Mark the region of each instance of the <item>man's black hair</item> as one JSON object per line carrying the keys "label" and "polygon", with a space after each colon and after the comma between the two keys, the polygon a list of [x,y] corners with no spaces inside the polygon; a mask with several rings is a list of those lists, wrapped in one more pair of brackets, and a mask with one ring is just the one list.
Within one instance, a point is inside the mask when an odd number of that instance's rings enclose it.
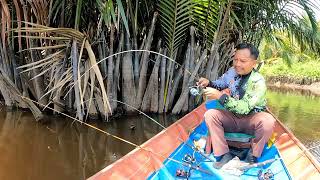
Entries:
{"label": "man's black hair", "polygon": [[238,50],[245,49],[249,49],[249,50],[251,54],[255,60],[257,59],[259,55],[259,51],[253,44],[247,43],[241,43],[237,45],[236,48]]}

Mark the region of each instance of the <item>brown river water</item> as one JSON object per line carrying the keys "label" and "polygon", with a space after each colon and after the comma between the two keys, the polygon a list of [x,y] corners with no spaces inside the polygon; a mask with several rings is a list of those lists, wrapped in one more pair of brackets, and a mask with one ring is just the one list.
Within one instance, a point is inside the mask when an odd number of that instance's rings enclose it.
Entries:
{"label": "brown river water", "polygon": [[[51,116],[47,118],[48,123],[41,123],[35,122],[31,113],[18,110],[8,110],[4,107],[1,107],[0,112],[0,180],[48,180],[54,179],[65,180],[75,180],[88,178],[101,169],[115,161],[135,148],[133,146],[117,140],[86,126],[81,126],[76,122],[61,116]],[[313,148],[310,150],[320,161],[320,147],[314,147],[320,144],[320,132],[317,127],[320,127],[320,98],[298,93],[287,92],[269,91],[268,96],[269,104],[275,115],[279,117],[308,148]],[[130,116],[120,117],[108,123],[98,122],[89,123],[118,136],[140,145],[163,129],[147,118],[141,115]],[[173,123],[179,117],[171,116],[156,116],[151,116],[166,127]]]}

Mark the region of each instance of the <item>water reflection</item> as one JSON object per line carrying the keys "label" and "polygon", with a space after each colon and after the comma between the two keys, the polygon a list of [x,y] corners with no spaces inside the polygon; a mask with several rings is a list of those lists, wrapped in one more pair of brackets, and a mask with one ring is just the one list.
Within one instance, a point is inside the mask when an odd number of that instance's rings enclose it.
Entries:
{"label": "water reflection", "polygon": [[[35,180],[39,179],[85,179],[118,159],[133,149],[134,147],[128,144],[121,142],[96,131],[96,130],[74,123],[69,119],[54,117],[49,118],[51,123],[47,124],[36,123],[29,112],[13,111],[7,112],[3,110],[0,113],[0,179],[20,180],[25,179]],[[132,116],[120,118],[109,123],[93,122],[92,124],[113,134],[117,135],[137,144],[141,144],[162,130],[161,127],[143,116]],[[177,118],[161,116],[156,118],[162,124],[167,126],[173,123]]]}
{"label": "water reflection", "polygon": [[[268,104],[273,112],[294,134],[307,148],[313,148],[309,151],[320,161],[320,132],[318,128],[320,125],[320,115],[319,111],[320,103],[320,97],[312,95],[307,96],[302,92],[282,90],[274,90],[269,91],[267,96]],[[318,145],[319,147],[314,147]]]}

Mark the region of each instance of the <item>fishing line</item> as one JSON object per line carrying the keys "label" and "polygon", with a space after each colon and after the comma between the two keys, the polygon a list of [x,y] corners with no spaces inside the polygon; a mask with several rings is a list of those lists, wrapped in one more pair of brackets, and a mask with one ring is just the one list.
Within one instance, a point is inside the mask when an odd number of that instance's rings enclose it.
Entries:
{"label": "fishing line", "polygon": [[[65,116],[87,126],[96,130],[102,133],[112,137],[116,139],[129,144],[137,148],[139,148],[146,151],[158,156],[160,156],[165,159],[167,159],[182,165],[193,169],[198,170],[204,173],[211,175],[213,175],[213,173],[211,172],[196,166],[183,162],[180,161],[169,157],[165,157],[164,155],[154,152],[134,143],[124,139],[118,136],[112,134],[106,131],[96,127],[92,125],[85,122],[81,121],[80,120],[62,112],[60,112],[50,107],[47,107],[47,108]],[[44,105],[27,97],[19,95],[17,95],[24,99],[35,103],[41,106],[45,106]],[[149,116],[147,116],[147,117],[153,119]],[[120,102],[121,103],[125,104],[126,103]],[[146,114],[142,112],[145,116]],[[158,122],[157,124],[159,125]],[[130,107],[132,107],[131,105]],[[162,125],[161,126],[162,128]]]}
{"label": "fishing line", "polygon": [[[147,50],[127,50],[125,51],[118,52],[104,58],[97,62],[84,72],[77,81],[74,82],[72,86],[71,86],[69,91],[68,91],[64,97],[65,98],[66,96],[77,83],[77,82],[81,80],[84,75],[90,71],[93,67],[110,58],[114,56],[115,56],[126,53],[135,52],[146,52],[155,54],[159,55],[168,59],[180,67],[181,67],[188,73],[191,75],[193,74],[188,70],[182,67],[182,66],[184,66],[180,64],[173,59],[165,55],[158,52]],[[200,78],[195,77],[195,80],[197,80]]]}

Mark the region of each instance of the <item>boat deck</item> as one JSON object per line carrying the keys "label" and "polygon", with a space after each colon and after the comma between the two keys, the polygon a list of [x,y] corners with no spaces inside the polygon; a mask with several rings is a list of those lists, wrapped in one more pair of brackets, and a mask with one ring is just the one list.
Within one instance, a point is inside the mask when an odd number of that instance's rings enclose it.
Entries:
{"label": "boat deck", "polygon": [[[187,153],[192,156],[194,154],[196,160],[194,164],[207,171],[211,172],[213,174],[207,174],[198,170],[190,170],[190,179],[239,179],[257,179],[258,177],[259,170],[262,170],[263,173],[270,169],[274,175],[274,179],[284,180],[291,179],[287,170],[283,162],[280,158],[280,156],[277,149],[274,145],[268,149],[265,148],[262,155],[258,160],[260,162],[270,159],[277,159],[276,161],[270,164],[260,167],[252,168],[246,171],[240,177],[229,174],[221,170],[214,169],[212,165],[213,163],[209,160],[193,150],[193,149],[189,146],[193,144],[193,140],[198,140],[203,137],[207,137],[207,127],[203,121],[191,134],[189,138],[186,143],[189,144],[182,144],[171,154],[170,158],[181,161]],[[176,170],[181,169],[188,172],[190,168],[177,163],[171,160],[167,159],[164,163],[164,165],[161,169],[154,173],[148,178],[153,180],[158,179],[175,179]],[[211,153],[210,159],[215,159]]]}
{"label": "boat deck", "polygon": [[[148,179],[176,178],[175,175],[177,169],[187,168],[169,160],[168,157],[171,157],[180,161],[186,153],[193,153],[191,147],[185,147],[184,142],[191,143],[192,139],[197,139],[202,136],[207,132],[205,124],[203,122],[203,116],[207,108],[220,108],[216,101],[211,101],[200,106],[146,142],[140,146],[143,148],[137,148],[132,151],[117,161],[98,172],[88,179]],[[277,121],[275,131],[277,134],[275,145],[263,152],[263,156],[258,160],[262,161],[265,159],[282,157],[278,160],[267,166],[262,167],[265,169],[271,169],[276,178],[287,179],[291,178],[296,179],[320,179],[320,167],[319,163],[293,134],[279,121]],[[200,154],[196,154],[197,162],[200,162],[200,166],[209,171],[213,172],[217,179],[227,179],[232,178],[227,174],[222,173],[213,168],[211,162],[206,162]],[[247,179],[252,178],[257,179],[259,168],[252,168],[240,177]],[[196,170],[192,170],[191,177],[195,179],[204,179],[213,177],[204,173],[200,173]]]}

